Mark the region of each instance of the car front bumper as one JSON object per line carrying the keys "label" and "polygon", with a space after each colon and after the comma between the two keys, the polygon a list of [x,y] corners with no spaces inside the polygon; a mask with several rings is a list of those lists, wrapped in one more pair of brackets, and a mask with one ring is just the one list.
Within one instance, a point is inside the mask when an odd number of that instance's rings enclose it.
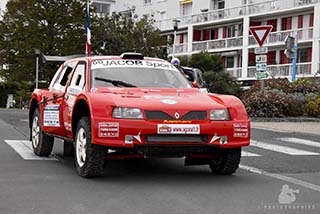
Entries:
{"label": "car front bumper", "polygon": [[250,121],[246,120],[238,121],[234,120],[228,121],[157,121],[135,120],[130,120],[107,118],[92,118],[92,140],[93,144],[114,148],[136,148],[139,150],[159,150],[163,149],[175,151],[192,150],[190,151],[206,150],[212,148],[234,148],[246,146],[250,145]]}

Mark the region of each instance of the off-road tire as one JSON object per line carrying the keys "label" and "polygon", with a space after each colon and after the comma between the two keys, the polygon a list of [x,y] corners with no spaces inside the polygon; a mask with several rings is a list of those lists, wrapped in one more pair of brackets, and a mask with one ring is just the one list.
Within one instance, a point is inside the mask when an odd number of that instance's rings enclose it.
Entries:
{"label": "off-road tire", "polygon": [[223,152],[221,156],[219,158],[211,160],[209,164],[210,169],[211,169],[214,174],[223,175],[230,175],[234,173],[238,168],[240,163],[241,155],[241,148],[236,148],[232,149],[229,149],[223,150]]}
{"label": "off-road tire", "polygon": [[[74,144],[75,152],[75,163],[78,174],[82,177],[88,178],[97,177],[101,176],[103,172],[104,161],[105,153],[105,149],[95,146],[97,145],[92,144],[91,122],[89,118],[88,117],[84,117],[82,118],[81,118],[77,126]],[[85,148],[85,153],[86,155],[84,160],[78,160],[79,150],[77,152],[77,144],[80,142],[77,140],[79,133],[81,136],[80,130],[84,133],[86,141]],[[82,166],[79,161],[83,161]]]}
{"label": "off-road tire", "polygon": [[[33,150],[36,155],[43,157],[48,157],[51,153],[53,148],[54,142],[54,137],[49,136],[42,131],[42,121],[39,109],[37,109],[39,108],[35,109],[32,119],[32,122],[30,130],[30,136],[32,143]],[[38,138],[38,143],[35,142],[36,138],[33,135],[33,128],[35,128],[35,124],[39,127],[39,131],[37,136]]]}

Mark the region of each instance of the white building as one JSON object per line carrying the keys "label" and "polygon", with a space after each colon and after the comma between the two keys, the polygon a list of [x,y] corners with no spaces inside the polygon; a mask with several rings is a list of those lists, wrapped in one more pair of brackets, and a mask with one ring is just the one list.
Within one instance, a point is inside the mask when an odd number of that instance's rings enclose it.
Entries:
{"label": "white building", "polygon": [[[313,76],[319,70],[320,14],[320,0],[130,0],[116,0],[113,10],[118,12],[132,10],[140,16],[146,16],[153,17],[156,21],[157,27],[161,30],[164,40],[173,39],[173,20],[180,20],[178,32],[177,33],[175,50],[176,56],[191,55],[205,50],[213,54],[221,54],[226,68],[229,73],[239,79],[251,79],[255,78],[255,59],[254,48],[258,46],[255,41],[249,30],[249,26],[268,25],[272,25],[273,29],[266,41],[264,46],[268,47],[268,71],[273,76],[291,76],[291,64],[284,54],[284,40],[287,35],[293,35],[298,34],[298,45],[297,76]],[[169,47],[169,53],[172,54],[172,47]]]}

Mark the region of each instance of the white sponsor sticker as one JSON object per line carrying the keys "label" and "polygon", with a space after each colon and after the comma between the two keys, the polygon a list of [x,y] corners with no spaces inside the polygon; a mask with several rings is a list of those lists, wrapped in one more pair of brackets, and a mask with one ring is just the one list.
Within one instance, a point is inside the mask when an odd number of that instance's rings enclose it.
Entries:
{"label": "white sponsor sticker", "polygon": [[248,137],[248,123],[244,123],[238,122],[240,123],[235,123],[233,124],[234,130],[234,137],[237,137],[244,138]]}
{"label": "white sponsor sticker", "polygon": [[177,103],[177,101],[168,99],[165,99],[161,100],[161,102],[166,104],[173,105]]}
{"label": "white sponsor sticker", "polygon": [[143,68],[141,67],[148,68],[165,69],[176,70],[177,72],[177,69],[171,64],[167,62],[154,61],[134,60],[128,59],[130,60],[96,60],[92,61],[91,68],[92,69],[110,68],[121,67],[136,67]]}
{"label": "white sponsor sticker", "polygon": [[115,122],[100,122],[98,125],[98,131],[99,137],[119,137],[119,123]]}
{"label": "white sponsor sticker", "polygon": [[200,134],[200,125],[198,124],[158,124],[157,129],[157,133],[160,134]]}
{"label": "white sponsor sticker", "polygon": [[58,105],[46,105],[44,108],[44,121],[43,119],[44,126],[58,127],[60,126],[59,113],[60,106]]}

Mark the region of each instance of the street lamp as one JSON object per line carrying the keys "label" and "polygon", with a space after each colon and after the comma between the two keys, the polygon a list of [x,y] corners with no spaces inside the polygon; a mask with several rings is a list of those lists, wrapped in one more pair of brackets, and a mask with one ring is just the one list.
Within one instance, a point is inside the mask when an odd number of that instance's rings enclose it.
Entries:
{"label": "street lamp", "polygon": [[36,89],[38,89],[38,81],[39,83],[38,79],[39,67],[39,57],[41,53],[42,52],[38,49],[34,49],[34,50],[36,57]]}
{"label": "street lamp", "polygon": [[178,25],[180,21],[179,19],[174,19],[173,22],[174,35],[173,48],[172,57],[175,57],[175,53],[176,39],[176,33],[178,29]]}

